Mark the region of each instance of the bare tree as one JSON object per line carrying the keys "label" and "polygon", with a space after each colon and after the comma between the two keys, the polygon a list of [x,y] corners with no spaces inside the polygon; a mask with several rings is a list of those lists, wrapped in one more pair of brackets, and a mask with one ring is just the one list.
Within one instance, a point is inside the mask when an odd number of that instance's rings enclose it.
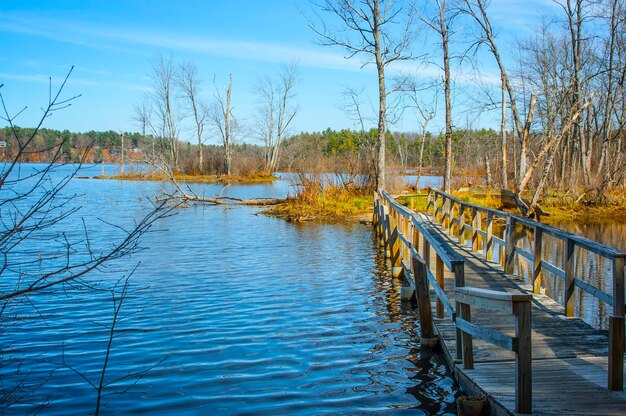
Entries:
{"label": "bare tree", "polygon": [[453,16],[449,16],[450,12],[448,5],[447,0],[435,0],[437,8],[437,14],[433,18],[419,17],[429,28],[437,33],[441,38],[443,76],[444,97],[445,105],[445,132],[444,173],[443,184],[444,192],[450,193],[452,161],[452,114],[451,91],[451,75],[450,64],[449,41],[450,32],[449,27]]}
{"label": "bare tree", "polygon": [[[150,230],[155,222],[170,212],[160,204],[128,230],[102,221],[103,226],[110,225],[120,233],[119,239],[99,248],[92,244],[85,221],[72,221],[80,209],[74,194],[67,192],[66,188],[82,166],[70,166],[68,175],[62,176],[58,172],[62,167],[59,163],[66,138],[45,149],[34,149],[33,145],[40,129],[49,116],[71,105],[75,97],[62,99],[62,92],[72,71],[70,71],[58,88],[54,90],[50,81],[50,95],[37,126],[31,130],[17,128],[14,121],[26,108],[13,115],[8,109],[1,91],[2,119],[7,123],[15,148],[11,149],[11,160],[0,167],[0,278],[3,283],[0,289],[0,331],[19,318],[17,307],[31,304],[33,296],[51,296],[57,291],[74,287],[92,288],[95,283],[89,280],[89,276],[111,262],[136,252],[139,248],[140,237]],[[5,408],[28,396],[43,384],[25,380],[11,386],[0,384],[0,406]],[[24,157],[42,151],[51,156],[50,163],[30,168],[19,166]],[[15,366],[15,376],[19,379],[22,369],[22,362]],[[4,345],[0,349],[0,353],[6,354],[11,350]],[[48,245],[46,250],[38,249],[44,239]],[[5,376],[11,370],[8,365],[2,370]],[[35,376],[26,372],[25,377]]]}
{"label": "bare tree", "polygon": [[265,144],[266,152],[265,158],[267,171],[273,172],[278,168],[281,145],[288,129],[299,110],[298,106],[293,104],[295,96],[294,89],[298,79],[298,64],[293,62],[289,64],[282,64],[280,73],[277,79],[266,76],[257,80],[257,93],[260,98],[261,105],[259,109],[259,132]]}
{"label": "bare tree", "polygon": [[[501,76],[501,82],[505,87],[509,97],[509,104],[517,132],[518,138],[520,145],[519,174],[519,178],[524,177],[527,169],[529,147],[528,142],[528,133],[523,127],[527,124],[522,122],[521,116],[518,109],[515,91],[506,70],[495,39],[494,31],[486,11],[489,4],[489,0],[464,0],[465,6],[464,11],[468,15],[477,23],[481,31],[479,43],[486,44],[493,56],[499,69]],[[503,153],[503,161],[506,156]],[[504,100],[502,105],[505,105]]]}
{"label": "bare tree", "polygon": [[[361,160],[357,160],[356,166],[350,166],[354,169],[348,173],[352,182],[356,177],[357,170],[361,173],[365,172],[368,173],[369,180],[375,180],[376,165],[377,157],[377,145],[370,140],[368,132],[366,130],[366,124],[375,124],[377,119],[375,110],[372,105],[371,101],[364,103],[364,88],[357,89],[353,87],[345,87],[341,93],[344,98],[345,102],[342,106],[342,109],[351,120],[355,122],[359,129],[358,134],[359,138],[358,145],[361,151],[359,154],[363,152],[366,166],[361,166]],[[369,104],[366,108],[365,104]]]}
{"label": "bare tree", "polygon": [[152,81],[152,89],[153,107],[157,114],[160,124],[160,136],[166,140],[162,149],[168,157],[168,162],[172,164],[175,170],[179,169],[178,123],[179,121],[175,102],[176,68],[172,57],[166,58],[160,55],[154,60],[153,64],[151,77]]}
{"label": "bare tree", "polygon": [[224,157],[223,172],[227,175],[231,175],[232,171],[232,158],[233,126],[235,123],[232,113],[231,101],[232,87],[232,74],[228,75],[228,84],[224,96],[214,81],[214,97],[215,101],[210,112],[211,122],[218,132],[223,145]]}
{"label": "bare tree", "polygon": [[[145,97],[139,104],[134,106],[134,120],[141,129],[142,138],[145,142],[147,137],[146,134],[148,129],[152,127],[152,122],[151,115],[152,111],[150,101]],[[156,138],[152,137],[151,144],[151,159],[156,161],[155,139]]]}
{"label": "bare tree", "polygon": [[198,145],[198,168],[200,173],[204,173],[203,152],[203,134],[207,116],[206,106],[199,101],[200,85],[200,81],[197,74],[197,68],[195,64],[191,62],[187,62],[180,65],[176,78],[178,86],[185,100],[185,109],[189,112],[193,119],[195,133]]}
{"label": "bare tree", "polygon": [[[365,57],[365,65],[372,62],[376,65],[378,80],[379,103],[378,118],[377,164],[375,185],[377,189],[383,189],[385,185],[385,150],[387,111],[387,90],[385,82],[385,68],[395,61],[410,59],[411,55],[408,50],[410,42],[411,13],[407,10],[402,0],[362,0],[353,2],[348,0],[326,0],[315,5],[323,14],[329,14],[337,18],[337,24],[333,26],[327,25],[324,18],[316,13],[317,20],[308,22],[311,29],[320,36],[322,45],[343,47],[346,51],[348,59],[358,55]],[[395,37],[394,28],[400,24],[399,36]]]}
{"label": "bare tree", "polygon": [[[420,143],[418,155],[418,167],[417,176],[415,184],[416,189],[419,189],[419,184],[422,173],[424,151],[426,139],[428,132],[428,126],[431,121],[436,115],[437,101],[437,82],[434,80],[423,83],[419,83],[415,77],[407,76],[403,76],[396,80],[395,90],[399,91],[405,103],[404,108],[407,109],[415,110],[417,119],[419,126]],[[428,102],[424,100],[423,95],[424,91],[433,91],[432,100]]]}

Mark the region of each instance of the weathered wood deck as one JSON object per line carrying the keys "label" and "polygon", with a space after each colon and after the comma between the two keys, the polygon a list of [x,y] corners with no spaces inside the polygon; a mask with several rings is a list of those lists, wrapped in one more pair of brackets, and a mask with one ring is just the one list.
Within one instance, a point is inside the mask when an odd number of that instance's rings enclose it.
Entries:
{"label": "weathered wood deck", "polygon": [[[613,324],[611,341],[608,331],[595,329],[579,318],[571,316],[563,305],[540,293],[538,286],[503,273],[509,259],[503,259],[504,266],[485,259],[486,247],[485,240],[478,248],[476,236],[491,237],[490,225],[482,232],[480,216],[469,227],[474,237],[469,245],[459,243],[458,231],[451,236],[429,216],[414,213],[396,205],[386,195],[388,206],[378,205],[383,219],[387,211],[387,224],[378,224],[382,244],[386,246],[394,267],[394,274],[398,275],[398,265],[408,276],[407,282],[414,288],[421,284],[414,265],[408,264],[407,257],[420,258],[421,252],[432,295],[428,313],[437,310],[438,317],[433,320],[445,354],[460,384],[471,395],[489,396],[486,412],[490,414],[516,414],[514,409],[526,406],[536,415],[566,414],[570,415],[626,415],[626,393],[623,389],[624,376],[614,358],[609,371],[609,356],[618,357],[624,362],[623,346],[615,348],[614,338],[623,340],[623,317],[615,316],[618,327]],[[522,316],[505,308],[500,312],[472,306],[470,318],[469,305],[456,302],[454,287],[486,289],[509,294],[509,301],[519,294],[529,294],[523,299],[530,300],[530,334],[532,359],[527,371],[521,371],[524,361],[520,357],[525,344],[519,334],[525,324]],[[467,340],[458,330],[471,321],[471,330],[479,331]],[[506,235],[499,241],[508,257],[516,255],[514,246],[505,248]],[[472,305],[477,306],[489,305],[489,296],[498,297],[496,293],[484,292],[487,297]],[[623,297],[617,295],[615,311],[623,313]],[[523,380],[531,381],[532,387],[526,404],[523,397],[528,392]],[[465,229],[462,206],[457,223]],[[612,296],[600,293],[608,302],[613,302]],[[471,289],[462,300],[466,303],[471,297]],[[620,258],[622,254],[615,251],[608,254]],[[618,280],[615,294],[623,289]],[[493,343],[510,346],[506,350]],[[492,342],[481,341],[479,334]],[[496,303],[502,307],[503,301],[499,298]],[[449,213],[447,227],[452,223]],[[389,208],[397,210],[389,215]],[[622,379],[616,381],[615,373]]]}
{"label": "weathered wood deck", "polygon": [[[575,415],[626,415],[626,392],[607,390],[608,352],[608,333],[593,328],[579,318],[564,316],[564,307],[543,294],[533,294],[531,317],[533,414],[542,415],[560,414]],[[494,399],[490,402],[492,414],[515,414],[515,358],[513,353],[476,338],[473,339],[475,369],[465,371],[460,360],[456,360],[456,325],[449,319],[435,319],[435,326],[440,335],[444,351],[459,381],[466,391],[474,395],[489,395]],[[460,245],[437,227],[440,235],[465,258],[465,282],[467,286],[519,293],[532,293],[532,287],[526,283],[508,278],[497,264],[485,261],[476,253],[472,253],[469,247]],[[514,323],[510,316],[493,313],[476,313],[473,309],[472,322],[500,332],[512,334],[514,330]],[[454,288],[454,276],[447,271],[444,275],[446,288]],[[454,291],[447,291],[448,298],[454,303]],[[431,260],[437,255],[431,247]]]}

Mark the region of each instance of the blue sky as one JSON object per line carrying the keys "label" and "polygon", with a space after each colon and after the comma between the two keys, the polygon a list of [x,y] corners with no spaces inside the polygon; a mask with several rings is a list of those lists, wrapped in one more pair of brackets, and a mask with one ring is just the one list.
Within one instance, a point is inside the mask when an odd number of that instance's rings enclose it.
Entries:
{"label": "blue sky", "polygon": [[[76,65],[65,95],[83,94],[71,107],[57,113],[46,122],[47,127],[77,131],[114,129],[139,130],[133,120],[133,106],[139,103],[150,87],[149,74],[153,59],[159,54],[172,55],[178,61],[192,60],[198,67],[206,97],[211,96],[214,77],[218,85],[224,84],[229,73],[233,73],[233,100],[236,116],[252,125],[258,103],[253,90],[259,76],[277,74],[281,62],[295,60],[299,62],[300,80],[297,86],[297,102],[301,110],[293,124],[293,132],[355,127],[341,108],[343,87],[363,88],[373,106],[376,101],[376,75],[372,66],[362,68],[360,59],[345,60],[342,50],[318,45],[300,10],[310,10],[308,1],[281,0],[251,1],[240,0],[220,1],[155,0],[65,1],[3,0],[0,11],[0,81],[5,99],[12,113],[29,106],[15,123],[25,126],[33,125],[47,99],[49,75],[55,84],[61,81],[71,65]],[[539,23],[541,15],[553,12],[555,7],[550,0],[495,0],[490,8],[493,23],[498,29],[501,48],[508,59],[513,53],[513,39],[528,34]],[[424,79],[439,75],[437,67],[417,62],[405,62],[389,69],[389,78],[404,72],[414,72]],[[475,88],[467,71],[457,72],[455,82],[459,109],[469,105],[463,94]],[[461,112],[455,124],[460,125],[470,119],[473,126],[494,125],[494,115]],[[483,54],[480,74],[487,85],[497,80],[497,72],[489,55]],[[408,115],[391,129],[413,130],[414,118]],[[436,38],[422,36],[415,44],[416,49],[429,49]],[[441,128],[442,110],[430,128],[435,131]],[[465,29],[459,28],[461,39]]]}

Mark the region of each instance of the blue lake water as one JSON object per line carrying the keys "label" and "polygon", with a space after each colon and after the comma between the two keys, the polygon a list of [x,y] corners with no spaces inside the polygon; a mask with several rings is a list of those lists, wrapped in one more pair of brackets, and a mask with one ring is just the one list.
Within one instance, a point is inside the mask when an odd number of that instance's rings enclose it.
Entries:
{"label": "blue lake water", "polygon": [[[4,414],[25,414],[44,402],[43,414],[62,415],[93,413],[97,391],[88,383],[98,384],[113,313],[113,303],[106,289],[137,265],[115,334],[105,380],[102,414],[368,414],[448,414],[459,391],[440,355],[419,348],[416,313],[401,308],[397,281],[391,279],[389,266],[380,254],[367,225],[293,224],[259,214],[256,208],[194,205],[177,210],[142,238],[142,250],[84,278],[84,285],[65,285],[49,293],[33,295],[2,314],[0,392],[21,395],[21,404],[2,408]],[[11,252],[8,259],[15,266],[2,274],[1,291],[14,289],[20,267],[35,276],[52,262],[36,263],[37,256],[66,258],[62,250],[65,237],[77,244],[71,258],[86,256],[79,247],[105,248],[119,239],[123,232],[107,223],[129,227],[151,209],[148,199],[165,184],[145,182],[72,179],[63,194],[76,196],[69,203],[81,209],[57,226],[67,232],[62,240],[54,230],[34,236],[29,244]],[[196,193],[252,197],[284,196],[291,189],[288,180],[265,184],[228,186],[214,185],[191,185]],[[100,165],[84,169],[80,175],[99,175]],[[60,167],[52,178],[62,178],[70,167]],[[23,166],[24,173],[36,165]]]}

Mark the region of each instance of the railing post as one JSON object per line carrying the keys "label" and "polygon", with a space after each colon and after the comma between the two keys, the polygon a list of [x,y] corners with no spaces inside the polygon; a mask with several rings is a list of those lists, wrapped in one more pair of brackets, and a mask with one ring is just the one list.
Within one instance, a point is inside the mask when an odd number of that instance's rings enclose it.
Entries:
{"label": "railing post", "polygon": [[531,284],[533,287],[533,293],[541,293],[542,271],[542,248],[543,232],[541,228],[535,226],[534,231],[533,253],[534,255],[534,267],[532,273],[531,280]]}
{"label": "railing post", "polygon": [[459,219],[458,240],[460,245],[464,245],[465,241],[464,235],[465,227],[465,215],[464,217],[465,210],[465,206],[462,204],[460,204],[459,209]]}
{"label": "railing post", "polygon": [[493,213],[488,211],[487,215],[486,234],[487,234],[486,241],[484,248],[484,256],[487,261],[491,261],[493,257],[493,231],[492,227],[493,223]]}
{"label": "railing post", "polygon": [[383,205],[383,237],[385,254],[385,258],[390,258],[391,256],[390,238],[391,234],[390,220],[389,209],[386,205]]}
{"label": "railing post", "polygon": [[575,300],[574,296],[575,282],[575,246],[574,241],[569,238],[565,240],[566,249],[565,264],[564,301],[565,315],[570,317],[574,316]]}
{"label": "railing post", "polygon": [[438,202],[440,198],[439,194],[435,193],[434,197],[433,210],[433,219],[436,223],[438,221],[437,216],[438,210],[439,212]]}
{"label": "railing post", "polygon": [[430,347],[437,344],[432,318],[432,309],[430,299],[430,293],[427,272],[427,267],[424,261],[417,256],[413,256],[413,261],[414,275],[418,307],[418,311],[420,326],[420,341],[421,345]]}
{"label": "railing post", "polygon": [[392,276],[396,278],[399,277],[402,271],[401,255],[400,244],[400,240],[398,234],[398,222],[395,211],[394,212],[390,219],[391,232],[390,239],[390,250],[392,266]]}
{"label": "railing post", "polygon": [[378,195],[375,191],[374,194],[374,207],[373,218],[372,223],[374,230],[377,230],[378,222],[378,206],[379,204]]}
{"label": "railing post", "polygon": [[531,330],[531,305],[529,301],[514,301],[512,306],[514,315],[516,315],[516,337],[518,341],[516,355],[516,397],[515,401],[516,405],[515,410],[520,413],[532,413],[532,353]]}
{"label": "railing post", "polygon": [[449,198],[445,197],[443,199],[443,213],[444,215],[442,219],[442,229],[447,230],[449,230],[450,226],[450,202]]}
{"label": "railing post", "polygon": [[[403,222],[404,228],[403,234],[408,240],[411,233],[411,226],[412,226],[409,220],[409,218],[405,217],[401,217],[403,218]],[[404,245],[404,252],[403,259],[405,259],[409,260],[411,256],[410,249],[408,245]]]}
{"label": "railing post", "polygon": [[413,246],[416,252],[419,252],[420,248],[420,235],[419,230],[417,227],[413,226]]}
{"label": "railing post", "polygon": [[478,242],[479,238],[479,230],[481,230],[481,214],[476,208],[472,208],[472,251],[479,251],[479,246]]}
{"label": "railing post", "polygon": [[515,224],[515,220],[510,216],[506,219],[505,242],[505,256],[504,273],[513,275],[514,269],[515,245],[513,239]]}
{"label": "railing post", "polygon": [[611,390],[624,390],[623,382],[624,370],[623,364],[625,339],[624,326],[625,303],[624,294],[624,257],[616,257],[613,261],[613,312],[609,319],[609,351],[608,374],[608,388]]}
{"label": "railing post", "polygon": [[430,268],[430,244],[426,238],[424,238],[422,250],[422,254],[423,260],[426,265],[427,268]]}
{"label": "railing post", "polygon": [[[443,261],[438,253],[436,256],[436,277],[437,283],[445,293],[444,269],[444,265]],[[437,296],[436,305],[436,317],[440,319],[444,318],[444,311],[443,304]]]}
{"label": "railing post", "polygon": [[[464,267],[464,263],[457,263],[453,265],[455,287],[461,287],[465,286]],[[462,359],[464,333],[460,329],[456,328],[456,359]],[[460,316],[460,304],[457,302],[455,302],[455,312],[457,316]],[[453,320],[457,318],[454,316]],[[471,345],[471,339],[470,342]]]}
{"label": "railing post", "polygon": [[426,213],[428,213],[432,200],[432,192],[433,194],[432,188],[429,187],[427,197],[427,202]]}
{"label": "railing post", "polygon": [[[463,365],[464,369],[474,369],[473,351],[473,342],[472,335],[461,331],[462,335],[462,355]],[[471,312],[470,305],[458,302],[456,302],[457,308],[459,308],[460,316],[463,319],[468,322],[471,322]],[[458,331],[457,334],[458,337]]]}

